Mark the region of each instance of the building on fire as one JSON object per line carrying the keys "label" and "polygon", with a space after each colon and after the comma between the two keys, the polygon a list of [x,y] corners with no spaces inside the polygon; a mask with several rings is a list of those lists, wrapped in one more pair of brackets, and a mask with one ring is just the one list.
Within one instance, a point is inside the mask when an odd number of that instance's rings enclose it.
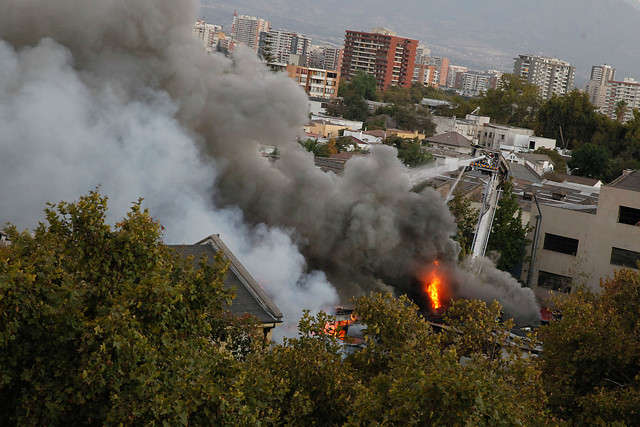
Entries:
{"label": "building on fire", "polygon": [[221,251],[229,262],[229,267],[224,282],[225,289],[235,288],[235,297],[229,308],[230,312],[238,317],[242,317],[248,314],[257,318],[260,323],[260,330],[266,339],[271,339],[273,329],[282,322],[283,315],[271,298],[266,294],[258,283],[217,235],[213,234],[192,245],[169,245],[183,256],[187,257],[191,256],[196,265],[205,256],[208,264],[213,265],[217,253]]}

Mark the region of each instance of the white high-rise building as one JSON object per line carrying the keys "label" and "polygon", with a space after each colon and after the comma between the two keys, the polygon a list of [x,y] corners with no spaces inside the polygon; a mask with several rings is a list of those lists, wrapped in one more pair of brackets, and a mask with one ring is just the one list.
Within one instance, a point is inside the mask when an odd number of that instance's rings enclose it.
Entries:
{"label": "white high-rise building", "polygon": [[270,28],[270,22],[263,19],[244,15],[238,15],[234,12],[234,16],[231,34],[231,41],[229,49],[231,51],[235,50],[238,46],[244,46],[250,48],[256,52],[258,51],[260,36],[261,32],[268,32]]}
{"label": "white high-rise building", "polygon": [[196,20],[193,29],[193,34],[202,41],[202,46],[208,51],[217,50],[219,37],[223,30],[223,28],[221,25],[209,24],[203,20]]}
{"label": "white high-rise building", "polygon": [[534,84],[540,88],[540,94],[543,99],[549,99],[554,94],[563,95],[569,92],[572,88],[575,75],[575,68],[565,61],[559,59],[533,55],[520,55],[515,59],[514,68],[514,74],[524,77],[528,83]]}
{"label": "white high-rise building", "polygon": [[615,68],[605,64],[606,65],[597,65],[592,67],[590,80],[585,89],[591,103],[599,109],[601,110],[604,108],[606,100],[607,84],[610,80],[615,80]]}
{"label": "white high-rise building", "polygon": [[268,51],[275,62],[287,63],[290,55],[293,54],[303,56],[308,56],[311,43],[311,39],[305,35],[299,34],[285,30],[279,30],[271,29],[267,32],[260,33],[259,52],[263,57]]}

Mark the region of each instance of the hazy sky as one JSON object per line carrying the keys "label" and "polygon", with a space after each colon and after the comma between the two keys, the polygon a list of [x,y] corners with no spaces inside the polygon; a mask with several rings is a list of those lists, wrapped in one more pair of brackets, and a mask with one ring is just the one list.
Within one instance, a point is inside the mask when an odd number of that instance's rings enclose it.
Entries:
{"label": "hazy sky", "polygon": [[273,27],[306,33],[316,41],[324,40],[342,44],[345,29],[367,31],[376,26],[386,26],[402,36],[416,38],[431,48],[433,54],[451,57],[453,63],[480,69],[494,68],[509,72],[513,66],[513,58],[520,54],[532,53],[563,58],[576,66],[578,83],[587,78],[592,65],[611,64],[619,70],[617,78],[630,77],[640,78],[640,50],[636,49],[640,41],[640,2],[635,0],[487,0],[480,2],[468,0],[450,0],[446,2],[431,0],[398,0],[391,2],[380,0],[353,0],[346,2],[335,0],[316,1],[308,0],[236,0],[232,1],[203,0],[202,16],[210,21],[225,24],[229,32],[233,12],[262,17],[271,21]]}

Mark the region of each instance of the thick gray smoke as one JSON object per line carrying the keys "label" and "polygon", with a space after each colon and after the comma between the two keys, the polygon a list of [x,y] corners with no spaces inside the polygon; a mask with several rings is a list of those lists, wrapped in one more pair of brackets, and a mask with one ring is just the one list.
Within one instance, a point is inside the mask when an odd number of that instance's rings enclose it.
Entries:
{"label": "thick gray smoke", "polygon": [[[341,178],[315,169],[311,155],[301,150],[295,141],[306,114],[306,96],[286,77],[269,72],[250,52],[238,53],[233,59],[205,54],[190,33],[198,7],[196,0],[59,0],[51,3],[32,0],[0,0],[0,183],[0,221],[31,228],[41,217],[45,201],[73,200],[98,185],[108,195],[115,219],[123,214],[130,203],[140,197],[165,227],[167,243],[190,243],[217,232],[262,283],[291,322],[296,320],[302,308],[318,310],[370,290],[409,290],[415,272],[434,257],[454,263],[459,247],[450,239],[456,224],[438,194],[428,189],[420,194],[410,192],[411,182],[391,147],[381,147],[369,157],[350,161]],[[529,311],[536,302],[513,280],[508,290],[487,284],[510,316]],[[272,165],[257,152],[260,144],[278,145],[281,158]],[[457,287],[476,289],[478,279],[468,279]]]}

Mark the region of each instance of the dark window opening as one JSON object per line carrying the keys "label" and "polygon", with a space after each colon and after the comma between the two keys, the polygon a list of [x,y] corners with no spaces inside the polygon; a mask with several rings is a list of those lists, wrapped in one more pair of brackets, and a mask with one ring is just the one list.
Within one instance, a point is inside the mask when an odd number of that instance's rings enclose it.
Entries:
{"label": "dark window opening", "polygon": [[612,249],[610,262],[611,264],[625,267],[629,268],[638,269],[638,265],[637,262],[640,261],[640,253],[638,252],[613,247]]}
{"label": "dark window opening", "polygon": [[619,211],[619,215],[618,222],[625,224],[636,225],[636,226],[640,225],[640,209],[637,209],[624,206],[620,206]]}
{"label": "dark window opening", "polygon": [[530,150],[534,150],[535,148],[535,141],[529,141],[529,148]]}
{"label": "dark window opening", "polygon": [[548,233],[545,233],[545,237],[544,244],[543,248],[547,250],[553,251],[575,256],[577,253],[577,248],[580,240],[552,234]]}
{"label": "dark window opening", "polygon": [[561,292],[571,292],[571,286],[572,278],[570,277],[552,273],[544,271],[538,271],[538,286],[548,289]]}

